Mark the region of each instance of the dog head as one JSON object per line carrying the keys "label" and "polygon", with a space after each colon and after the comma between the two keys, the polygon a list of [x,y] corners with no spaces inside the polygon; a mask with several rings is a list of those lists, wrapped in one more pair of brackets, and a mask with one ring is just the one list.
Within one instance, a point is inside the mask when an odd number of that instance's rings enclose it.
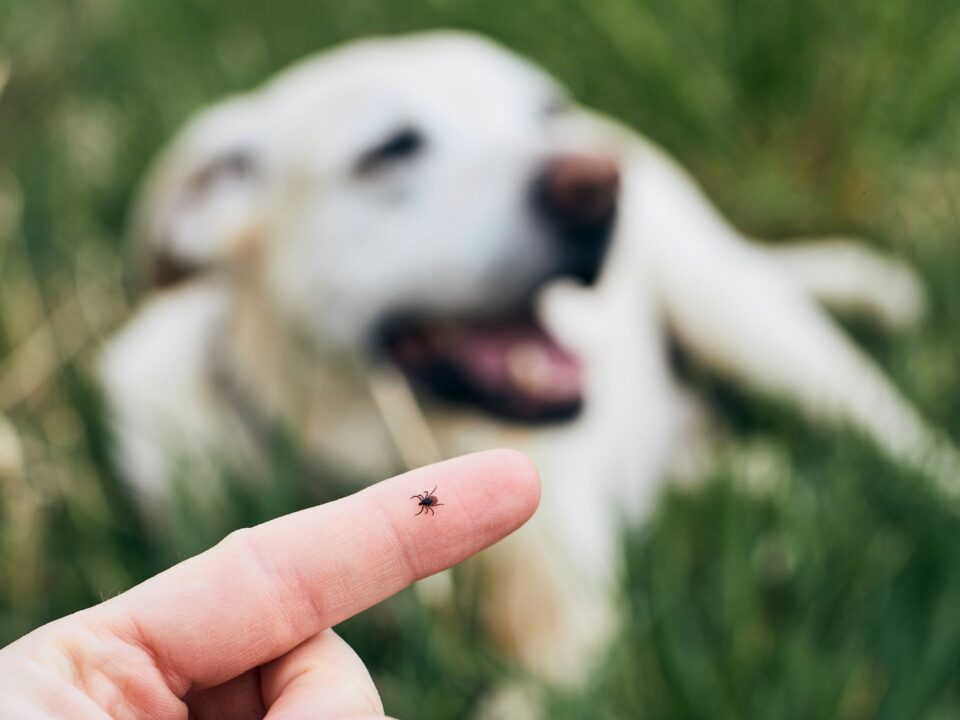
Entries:
{"label": "dog head", "polygon": [[150,180],[136,225],[151,254],[156,285],[216,273],[238,282],[254,268],[283,322],[292,324],[320,351],[358,358],[389,357],[418,384],[446,397],[478,405],[498,415],[532,421],[570,417],[580,408],[579,363],[533,319],[532,300],[547,281],[566,275],[591,283],[600,270],[614,219],[618,189],[618,167],[610,157],[561,150],[555,130],[566,115],[578,113],[558,84],[532,65],[485,40],[455,33],[354,43],[294,66],[254,93],[227,101],[200,116],[173,143]]}

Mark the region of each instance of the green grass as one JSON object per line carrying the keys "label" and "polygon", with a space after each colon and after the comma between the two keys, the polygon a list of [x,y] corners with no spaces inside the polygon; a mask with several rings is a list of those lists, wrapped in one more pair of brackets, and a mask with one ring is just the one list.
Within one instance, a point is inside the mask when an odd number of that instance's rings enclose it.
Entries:
{"label": "green grass", "polygon": [[[685,161],[728,215],[751,234],[779,237],[836,230],[862,234],[915,263],[929,283],[933,307],[924,325],[895,339],[851,328],[911,398],[956,439],[960,436],[960,6],[951,0],[594,0],[345,2],[169,0],[159,2],[8,0],[0,6],[0,78],[10,75],[0,98],[0,359],[0,410],[16,428],[26,469],[0,475],[0,644],[45,621],[112,595],[240,525],[255,522],[316,499],[303,491],[306,470],[293,449],[279,440],[266,500],[240,492],[220,515],[187,522],[166,545],[149,543],[107,461],[108,443],[90,373],[98,340],[129,311],[121,277],[123,223],[135,183],[158,148],[193,111],[231,91],[247,88],[303,54],[361,34],[454,25],[488,33],[545,65],[585,101],[629,121]],[[690,717],[695,718],[944,718],[960,716],[960,524],[955,511],[921,491],[919,479],[892,466],[852,434],[810,429],[786,410],[707,378],[698,381],[729,419],[729,453],[701,488],[666,490],[648,527],[623,539],[629,561],[621,601],[630,623],[589,687],[575,696],[551,695],[554,718]],[[372,667],[390,713],[401,717],[461,718],[495,682],[517,671],[484,640],[469,586],[483,581],[464,570],[464,591],[449,611],[427,612],[410,592],[346,624],[341,630]],[[321,471],[323,486],[336,493],[336,479]],[[747,454],[766,462],[746,466]]]}

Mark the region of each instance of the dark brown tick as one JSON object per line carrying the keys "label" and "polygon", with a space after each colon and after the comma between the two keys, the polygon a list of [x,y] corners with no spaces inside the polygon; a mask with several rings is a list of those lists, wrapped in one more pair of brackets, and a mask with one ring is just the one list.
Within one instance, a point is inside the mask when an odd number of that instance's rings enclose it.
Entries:
{"label": "dark brown tick", "polygon": [[425,491],[421,494],[415,495],[409,499],[419,499],[420,511],[416,515],[423,513],[426,509],[431,514],[435,514],[434,508],[444,504],[439,502],[437,497],[434,494],[436,487],[430,492]]}

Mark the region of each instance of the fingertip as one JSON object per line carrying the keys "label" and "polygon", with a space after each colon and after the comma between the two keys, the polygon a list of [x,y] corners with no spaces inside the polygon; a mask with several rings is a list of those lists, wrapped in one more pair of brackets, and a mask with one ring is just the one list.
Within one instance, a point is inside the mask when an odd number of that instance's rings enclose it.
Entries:
{"label": "fingertip", "polygon": [[517,450],[506,448],[499,448],[482,453],[497,467],[496,473],[509,488],[516,501],[516,510],[521,519],[521,524],[532,516],[539,504],[541,495],[541,483],[538,468],[529,456]]}
{"label": "fingertip", "polygon": [[540,501],[541,487],[538,468],[526,454],[513,449],[501,448],[478,452],[456,458],[446,462],[460,465],[459,474],[463,481],[466,492],[460,499],[470,500],[475,519],[479,521],[479,510],[483,509],[493,533],[498,539],[522,526],[534,513]]}
{"label": "fingertip", "polygon": [[[532,516],[540,501],[540,483],[538,469],[527,455],[512,449],[495,449],[464,455],[411,471],[384,484],[381,491],[393,498],[395,491],[391,489],[399,482],[404,489],[398,495],[428,491],[436,486],[436,496],[444,504],[433,513],[429,524],[417,521],[414,526],[420,533],[429,533],[433,538],[441,527],[455,533],[455,527],[469,528],[470,543],[461,547],[451,556],[456,556],[456,562],[515,531]],[[401,526],[407,518],[398,516]]]}

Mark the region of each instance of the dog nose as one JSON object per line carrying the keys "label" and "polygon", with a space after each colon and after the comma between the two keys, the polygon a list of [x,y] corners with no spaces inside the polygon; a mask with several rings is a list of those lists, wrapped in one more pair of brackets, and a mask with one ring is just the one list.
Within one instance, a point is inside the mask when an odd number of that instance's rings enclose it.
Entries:
{"label": "dog nose", "polygon": [[537,183],[537,196],[542,209],[550,219],[559,224],[562,228],[576,233],[602,231],[608,229],[616,212],[620,175],[618,166],[612,159],[596,156],[573,155],[553,158],[547,162]]}

